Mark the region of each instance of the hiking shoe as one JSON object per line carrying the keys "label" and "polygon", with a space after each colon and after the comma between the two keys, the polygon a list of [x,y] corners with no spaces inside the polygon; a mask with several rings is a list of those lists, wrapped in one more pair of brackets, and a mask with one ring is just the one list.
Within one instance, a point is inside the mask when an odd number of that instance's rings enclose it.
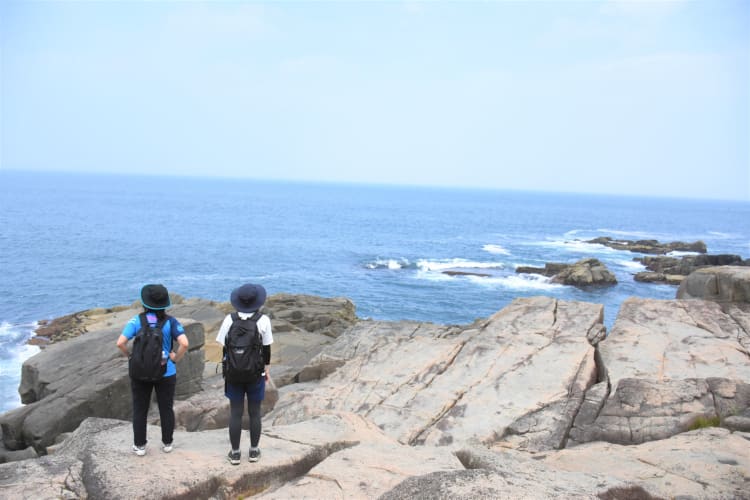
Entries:
{"label": "hiking shoe", "polygon": [[163,444],[162,449],[163,452],[166,453],[170,453],[173,449],[173,444],[171,443],[167,444]]}
{"label": "hiking shoe", "polygon": [[227,456],[229,461],[232,465],[239,465],[241,460],[241,455],[240,451],[231,451],[231,449]]}
{"label": "hiking shoe", "polygon": [[143,456],[146,454],[146,450],[145,445],[143,446],[139,446],[133,445],[132,448],[133,452],[138,456]]}
{"label": "hiking shoe", "polygon": [[259,448],[251,448],[249,451],[248,460],[251,462],[256,462],[260,459],[261,452]]}

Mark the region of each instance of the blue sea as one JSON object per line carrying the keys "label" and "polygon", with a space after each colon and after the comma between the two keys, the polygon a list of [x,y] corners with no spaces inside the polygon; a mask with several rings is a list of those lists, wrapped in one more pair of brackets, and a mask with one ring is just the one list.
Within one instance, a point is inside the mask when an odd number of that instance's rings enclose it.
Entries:
{"label": "blue sea", "polygon": [[[498,311],[517,297],[540,295],[605,304],[605,323],[611,327],[621,302],[629,296],[674,299],[676,286],[636,283],[632,276],[644,268],[632,260],[639,255],[583,242],[602,235],[622,239],[655,239],[663,242],[704,240],[711,254],[727,253],[750,257],[750,203],[508,191],[278,182],[248,180],[0,171],[0,412],[19,406],[18,387],[21,363],[38,349],[25,344],[39,321],[91,308],[133,303],[144,283],[159,282],[180,295],[226,301],[233,288],[245,282],[261,282],[271,294],[280,292],[351,298],[360,317],[387,320],[408,319],[462,325]],[[514,273],[517,265],[543,266],[545,262],[572,262],[587,257],[598,257],[617,275],[617,286],[584,290],[550,283],[545,277]],[[490,277],[445,275],[445,269],[490,274]]]}

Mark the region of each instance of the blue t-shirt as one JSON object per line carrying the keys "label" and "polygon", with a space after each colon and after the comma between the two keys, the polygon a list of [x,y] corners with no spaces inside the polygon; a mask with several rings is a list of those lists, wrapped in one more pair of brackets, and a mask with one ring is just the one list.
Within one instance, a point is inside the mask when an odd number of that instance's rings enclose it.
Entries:
{"label": "blue t-shirt", "polygon": [[[177,319],[171,318],[165,322],[162,328],[163,338],[163,350],[168,353],[171,351],[173,338],[176,342],[178,336],[184,335],[184,329]],[[129,340],[133,339],[141,328],[140,315],[137,315],[127,322],[121,334]],[[173,361],[167,358],[167,368],[164,377],[168,377],[176,374],[176,367]],[[155,314],[151,313],[147,313],[146,317],[148,322],[152,327],[156,325],[158,320]]]}

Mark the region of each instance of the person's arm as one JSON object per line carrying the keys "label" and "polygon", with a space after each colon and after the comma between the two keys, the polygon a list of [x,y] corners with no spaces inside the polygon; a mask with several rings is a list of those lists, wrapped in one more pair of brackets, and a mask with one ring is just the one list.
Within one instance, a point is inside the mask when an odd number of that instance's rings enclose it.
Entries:
{"label": "person's arm", "polygon": [[123,335],[120,335],[118,339],[116,344],[125,357],[129,357],[129,352],[127,346],[128,338]]}
{"label": "person's arm", "polygon": [[228,313],[225,317],[221,325],[217,334],[216,341],[218,344],[224,346],[225,342],[226,336],[232,324],[232,317]]}
{"label": "person's arm", "polygon": [[135,335],[140,325],[138,315],[130,320],[126,324],[123,329],[121,334],[118,339],[116,343],[117,348],[122,352],[125,357],[129,357],[129,352],[127,346],[128,341]]}
{"label": "person's arm", "polygon": [[180,361],[188,351],[189,343],[187,335],[183,333],[177,337],[178,347],[177,353],[171,352],[169,356],[172,361],[176,363]]}

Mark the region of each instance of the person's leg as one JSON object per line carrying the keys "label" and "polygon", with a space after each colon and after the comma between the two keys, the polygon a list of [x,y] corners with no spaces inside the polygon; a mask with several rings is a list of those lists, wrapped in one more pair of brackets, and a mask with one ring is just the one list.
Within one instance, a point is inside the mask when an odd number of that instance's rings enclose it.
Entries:
{"label": "person's leg", "polygon": [[173,440],[173,435],[175,424],[175,420],[173,406],[176,383],[176,375],[164,378],[159,383],[155,384],[157,401],[159,410],[162,438],[163,445],[170,445]]}
{"label": "person's leg", "polygon": [[146,431],[147,417],[152,389],[152,384],[148,382],[139,381],[131,378],[131,388],[133,407],[133,423],[134,445],[138,447],[145,447],[147,442]]}
{"label": "person's leg", "polygon": [[258,448],[261,431],[261,401],[254,401],[248,400],[247,404],[248,408],[249,420],[251,448]]}
{"label": "person's leg", "polygon": [[239,450],[240,444],[242,419],[244,407],[244,398],[236,398],[234,399],[230,399],[230,412],[229,433],[232,450]]}

